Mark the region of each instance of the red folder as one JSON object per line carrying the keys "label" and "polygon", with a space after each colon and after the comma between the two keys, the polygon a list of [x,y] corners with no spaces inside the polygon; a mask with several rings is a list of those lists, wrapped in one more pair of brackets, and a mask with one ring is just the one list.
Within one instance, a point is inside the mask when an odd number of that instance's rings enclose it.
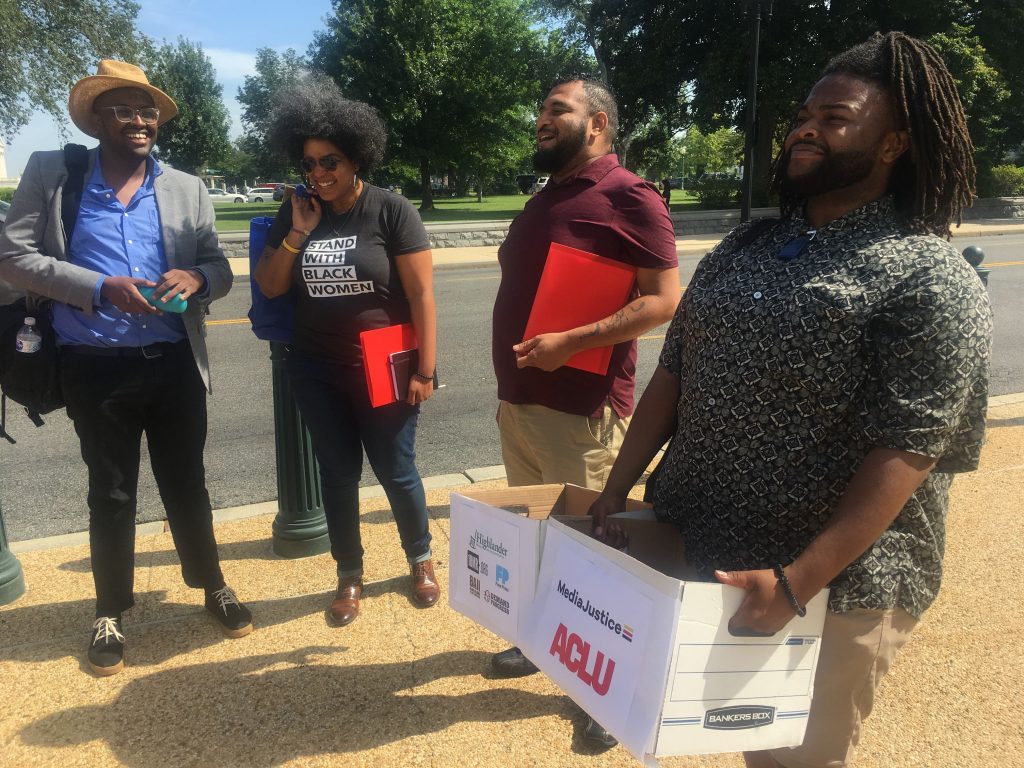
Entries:
{"label": "red folder", "polygon": [[[559,332],[594,323],[608,317],[624,307],[633,293],[636,276],[636,269],[623,263],[585,251],[552,242],[524,334],[524,341],[542,333]],[[576,354],[567,361],[567,366],[601,375],[607,374],[613,346],[588,349]]]}
{"label": "red folder", "polygon": [[389,358],[393,353],[418,348],[418,343],[412,323],[406,323],[360,332],[360,339],[363,355],[364,368],[370,401],[373,407],[383,406],[396,401],[392,384]]}

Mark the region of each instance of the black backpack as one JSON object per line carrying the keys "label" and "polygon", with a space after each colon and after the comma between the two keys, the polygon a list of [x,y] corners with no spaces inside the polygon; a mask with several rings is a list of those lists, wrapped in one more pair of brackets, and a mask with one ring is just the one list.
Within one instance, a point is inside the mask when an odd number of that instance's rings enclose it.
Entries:
{"label": "black backpack", "polygon": [[[13,444],[17,442],[6,431],[6,401],[9,399],[23,406],[30,420],[38,427],[43,425],[42,416],[65,406],[60,386],[58,352],[54,333],[51,326],[51,300],[28,296],[6,305],[0,305],[0,437]],[[68,143],[64,148],[64,159],[69,174],[62,193],[61,218],[69,248],[76,222],[88,163],[88,155],[85,146]],[[16,352],[16,337],[27,316],[35,317],[37,330],[44,340],[39,352],[28,355]]]}

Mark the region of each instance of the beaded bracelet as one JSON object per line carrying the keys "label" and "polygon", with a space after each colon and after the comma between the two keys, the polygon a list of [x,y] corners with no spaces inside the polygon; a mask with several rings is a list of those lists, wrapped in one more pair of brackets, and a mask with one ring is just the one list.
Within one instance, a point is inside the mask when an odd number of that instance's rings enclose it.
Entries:
{"label": "beaded bracelet", "polygon": [[799,617],[805,617],[807,612],[806,608],[800,604],[792,590],[789,580],[785,573],[781,564],[775,564],[773,570],[778,582],[782,585],[783,589],[792,608]]}
{"label": "beaded bracelet", "polygon": [[418,372],[414,372],[413,376],[425,382],[433,382],[433,375],[428,376]]}
{"label": "beaded bracelet", "polygon": [[290,230],[302,234],[305,238],[309,238],[311,234],[311,231],[307,230],[300,229],[293,226]]}

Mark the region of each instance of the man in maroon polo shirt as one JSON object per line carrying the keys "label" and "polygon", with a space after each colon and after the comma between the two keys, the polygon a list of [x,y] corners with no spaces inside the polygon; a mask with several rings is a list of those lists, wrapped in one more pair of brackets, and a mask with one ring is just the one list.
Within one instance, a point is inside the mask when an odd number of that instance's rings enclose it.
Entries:
{"label": "man in maroon polo shirt", "polygon": [[[618,124],[617,106],[608,87],[599,81],[571,80],[555,84],[542,104],[536,123],[535,168],[552,176],[546,186],[532,198],[512,224],[498,255],[502,274],[493,312],[492,355],[498,386],[498,424],[509,486],[567,482],[602,490],[621,443],[634,405],[637,336],[672,319],[680,294],[674,230],[664,201],[656,188],[622,167],[612,149]],[[546,333],[524,340],[524,333],[551,243],[574,247],[636,267],[634,295],[620,310],[598,322],[556,333]],[[564,366],[568,359],[584,349],[614,345],[608,372],[603,376]],[[538,670],[517,648],[494,655],[491,668],[501,677],[519,677]],[[587,739],[609,745],[616,742],[588,717],[586,731]],[[587,291],[586,279],[580,279],[579,292]]]}

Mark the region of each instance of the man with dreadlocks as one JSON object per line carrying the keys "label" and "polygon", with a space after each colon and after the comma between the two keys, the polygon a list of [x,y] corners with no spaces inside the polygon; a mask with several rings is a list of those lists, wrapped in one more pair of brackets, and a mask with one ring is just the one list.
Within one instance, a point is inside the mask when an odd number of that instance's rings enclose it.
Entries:
{"label": "man with dreadlocks", "polygon": [[872,705],[875,687],[940,587],[947,497],[953,474],[976,468],[984,431],[991,324],[988,300],[977,276],[945,238],[973,194],[972,147],[953,80],[933,48],[900,32],[876,36],[832,60],[802,106],[779,160],[777,179],[783,204],[781,220],[743,225],[700,263],[668,331],[659,366],[637,409],[604,492],[591,511],[598,536],[665,439],[672,439],[654,490],[654,509],[681,525],[687,559],[699,575],[748,592],[729,626],[735,636],[778,633],[824,587],[831,590],[806,738],[801,747],[745,754],[748,766],[844,766]]}

